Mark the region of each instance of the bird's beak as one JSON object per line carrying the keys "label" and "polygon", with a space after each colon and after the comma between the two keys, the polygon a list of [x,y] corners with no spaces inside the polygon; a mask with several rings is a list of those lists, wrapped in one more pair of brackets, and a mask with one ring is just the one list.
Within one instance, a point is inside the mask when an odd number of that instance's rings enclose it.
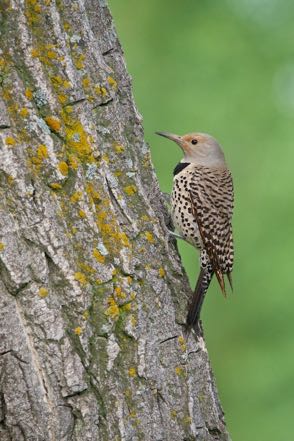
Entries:
{"label": "bird's beak", "polygon": [[156,134],[167,138],[175,142],[179,145],[181,146],[182,138],[181,136],[167,132],[155,132]]}

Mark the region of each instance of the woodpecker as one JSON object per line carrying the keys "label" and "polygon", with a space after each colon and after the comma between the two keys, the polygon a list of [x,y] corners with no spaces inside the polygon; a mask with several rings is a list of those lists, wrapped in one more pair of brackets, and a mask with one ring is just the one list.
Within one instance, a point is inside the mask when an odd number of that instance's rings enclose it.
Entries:
{"label": "woodpecker", "polygon": [[192,133],[181,136],[165,132],[157,132],[155,133],[177,143],[183,151],[184,156],[174,169],[173,187],[171,201],[171,213],[174,225],[182,238],[200,250],[200,271],[199,275],[187,316],[187,328],[198,331],[198,322],[203,301],[213,276],[215,273],[222,293],[226,296],[224,275],[226,275],[232,289],[232,273],[234,257],[234,250],[232,228],[232,219],[234,199],[232,176],[226,164],[224,154],[218,142],[210,135],[203,133]]}

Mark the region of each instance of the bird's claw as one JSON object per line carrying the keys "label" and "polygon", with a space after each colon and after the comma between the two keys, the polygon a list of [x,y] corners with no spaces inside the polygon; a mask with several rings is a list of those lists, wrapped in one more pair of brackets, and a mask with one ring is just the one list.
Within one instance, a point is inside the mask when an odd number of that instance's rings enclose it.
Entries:
{"label": "bird's claw", "polygon": [[185,240],[185,238],[179,234],[172,231],[168,229],[168,233],[172,236],[177,239],[180,239]]}

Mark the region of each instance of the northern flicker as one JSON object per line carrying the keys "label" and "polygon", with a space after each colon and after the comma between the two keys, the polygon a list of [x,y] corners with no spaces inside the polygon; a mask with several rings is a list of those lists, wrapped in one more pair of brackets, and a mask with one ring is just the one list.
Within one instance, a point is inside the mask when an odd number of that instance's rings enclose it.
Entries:
{"label": "northern flicker", "polygon": [[182,136],[164,132],[155,132],[159,135],[167,138],[177,143],[182,149],[184,156],[174,169],[174,176],[171,203],[171,211],[173,222],[182,238],[200,250],[200,272],[187,316],[187,327],[197,330],[201,307],[213,275],[215,274],[223,294],[226,296],[224,275],[226,275],[232,288],[232,282],[231,275],[233,266],[234,254],[232,227],[232,218],[234,198],[232,176],[226,165],[224,154],[219,144],[212,136],[202,133],[193,133]]}

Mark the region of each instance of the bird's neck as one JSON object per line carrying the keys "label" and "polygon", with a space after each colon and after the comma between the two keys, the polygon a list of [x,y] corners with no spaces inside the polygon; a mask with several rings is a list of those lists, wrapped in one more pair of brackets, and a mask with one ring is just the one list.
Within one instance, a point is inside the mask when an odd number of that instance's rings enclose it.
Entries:
{"label": "bird's neck", "polygon": [[222,167],[220,168],[226,167],[226,164],[223,156],[218,157],[210,156],[198,156],[196,157],[187,155],[182,159],[181,163],[185,163],[192,164],[196,166],[211,167]]}

